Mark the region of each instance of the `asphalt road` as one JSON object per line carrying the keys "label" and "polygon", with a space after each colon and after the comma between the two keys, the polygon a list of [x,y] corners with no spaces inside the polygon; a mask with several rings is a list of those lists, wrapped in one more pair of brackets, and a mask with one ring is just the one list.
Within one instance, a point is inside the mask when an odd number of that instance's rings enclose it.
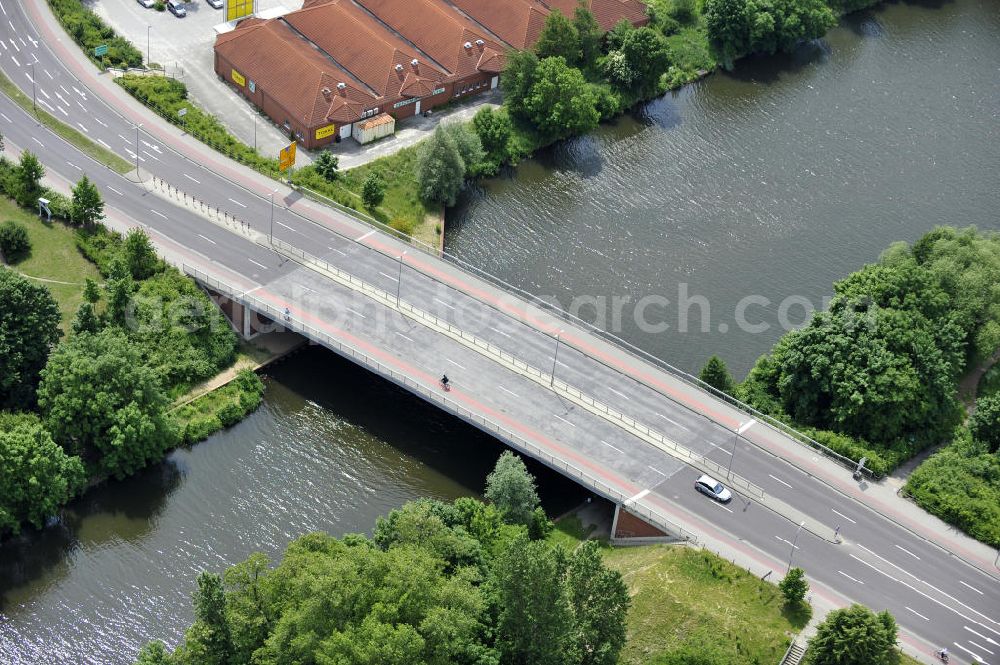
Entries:
{"label": "asphalt road", "polygon": [[[318,212],[276,184],[273,235],[350,273],[485,339],[547,373],[553,365],[559,378],[695,451],[727,466],[735,450],[734,471],[831,529],[839,526],[845,542],[835,545],[798,530],[796,524],[755,503],[716,504],[691,489],[697,471],[620,428],[446,336],[402,317],[391,309],[241,237],[99,165],[41,127],[6,97],[0,97],[0,130],[8,141],[37,153],[50,172],[72,182],[84,172],[101,187],[112,219],[139,222],[180,260],[226,280],[281,308],[288,306],[296,319],[359,346],[428,386],[444,372],[456,383],[450,398],[515,429],[520,435],[588,470],[640,504],[689,525],[782,575],[790,557],[807,571],[817,593],[836,605],[854,601],[893,612],[908,637],[908,645],[925,653],[934,645],[949,645],[957,662],[972,662],[973,655],[1000,664],[1000,583],[964,561],[870,509],[864,504],[762,449],[765,439],[780,435],[692,389],[672,394],[646,380],[651,368],[629,373],[612,357],[599,357],[587,333],[567,325],[556,352],[558,324],[524,323],[525,304],[488,293],[484,285],[444,264],[391,239],[333,211]],[[138,158],[142,177],[152,174],[213,207],[229,211],[260,234],[270,233],[272,205],[260,181],[248,183],[245,174],[215,157],[203,159],[158,124],[147,121],[136,142],[135,108],[114,109],[93,92],[93,75],[66,53],[74,47],[64,35],[35,30],[36,6],[0,0],[0,68],[30,96],[34,78],[36,99],[47,110],[129,160]],[[733,429],[742,423],[749,427],[735,449]],[[288,205],[319,219],[316,224],[284,206]]]}

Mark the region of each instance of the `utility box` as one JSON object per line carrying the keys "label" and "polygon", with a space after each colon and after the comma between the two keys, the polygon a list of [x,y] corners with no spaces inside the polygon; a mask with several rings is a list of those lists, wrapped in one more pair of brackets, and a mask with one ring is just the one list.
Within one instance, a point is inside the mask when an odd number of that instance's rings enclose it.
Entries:
{"label": "utility box", "polygon": [[395,130],[395,119],[387,113],[383,113],[371,118],[355,123],[353,135],[355,139],[361,144],[366,144],[383,137],[393,134]]}

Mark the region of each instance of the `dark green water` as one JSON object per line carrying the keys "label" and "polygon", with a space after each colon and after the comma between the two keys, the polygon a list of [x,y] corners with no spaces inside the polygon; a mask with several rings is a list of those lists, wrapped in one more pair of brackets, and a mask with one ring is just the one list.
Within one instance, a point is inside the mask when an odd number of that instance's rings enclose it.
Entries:
{"label": "dark green water", "polygon": [[[915,238],[939,222],[1000,228],[1000,3],[979,0],[933,4],[895,4],[847,21],[820,44],[802,49],[794,58],[759,59],[646,106],[636,116],[556,148],[470,193],[451,219],[447,242],[456,253],[535,293],[556,295],[568,306],[570,296],[662,295],[675,303],[680,282],[709,300],[712,333],[701,333],[697,305],[687,333],[643,334],[625,317],[624,337],[691,370],[717,351],[740,373],[779,335],[777,303],[794,294],[820,305],[832,281],[872,259],[892,240]],[[145,640],[158,637],[173,645],[192,618],[189,598],[200,569],[220,570],[257,549],[275,555],[293,538],[308,531],[368,532],[377,516],[419,495],[447,499],[477,493],[501,448],[492,440],[323,351],[311,349],[272,370],[264,406],[247,421],[127,481],[101,487],[70,507],[63,522],[0,546],[0,663],[129,663]],[[549,511],[557,512],[581,499],[578,489],[537,467]],[[774,305],[749,309],[746,319],[773,324],[761,334],[738,332],[734,319],[735,304],[752,293],[767,297]],[[652,308],[650,318],[665,311],[676,324],[677,311]],[[801,306],[787,316],[800,321]]]}

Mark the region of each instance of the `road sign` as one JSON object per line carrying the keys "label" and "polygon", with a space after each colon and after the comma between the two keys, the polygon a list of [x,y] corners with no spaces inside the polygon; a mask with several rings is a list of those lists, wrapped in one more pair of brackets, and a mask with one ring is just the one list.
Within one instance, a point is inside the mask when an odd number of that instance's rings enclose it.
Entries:
{"label": "road sign", "polygon": [[295,164],[296,153],[296,142],[293,141],[290,145],[280,151],[279,160],[279,171],[285,171]]}
{"label": "road sign", "polygon": [[108,52],[109,48],[107,44],[103,44],[94,48],[94,57],[100,57],[106,55]]}
{"label": "road sign", "polygon": [[187,107],[183,107],[179,109],[177,113],[178,117],[182,118],[186,115],[188,111]]}

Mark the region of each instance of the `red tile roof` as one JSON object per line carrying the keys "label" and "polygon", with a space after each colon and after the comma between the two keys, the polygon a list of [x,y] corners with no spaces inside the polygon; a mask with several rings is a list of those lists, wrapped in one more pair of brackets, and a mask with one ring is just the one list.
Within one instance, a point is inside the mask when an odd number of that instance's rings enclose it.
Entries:
{"label": "red tile roof", "polygon": [[539,35],[549,12],[548,8],[533,0],[443,0],[471,18],[514,48],[524,50],[533,46]]}
{"label": "red tile roof", "polygon": [[[640,0],[584,0],[587,7],[593,14],[597,22],[604,31],[612,29],[621,19],[625,18],[635,25],[645,25],[648,21],[645,4]],[[566,16],[572,18],[579,4],[579,0],[537,0],[551,9],[558,9]]]}

